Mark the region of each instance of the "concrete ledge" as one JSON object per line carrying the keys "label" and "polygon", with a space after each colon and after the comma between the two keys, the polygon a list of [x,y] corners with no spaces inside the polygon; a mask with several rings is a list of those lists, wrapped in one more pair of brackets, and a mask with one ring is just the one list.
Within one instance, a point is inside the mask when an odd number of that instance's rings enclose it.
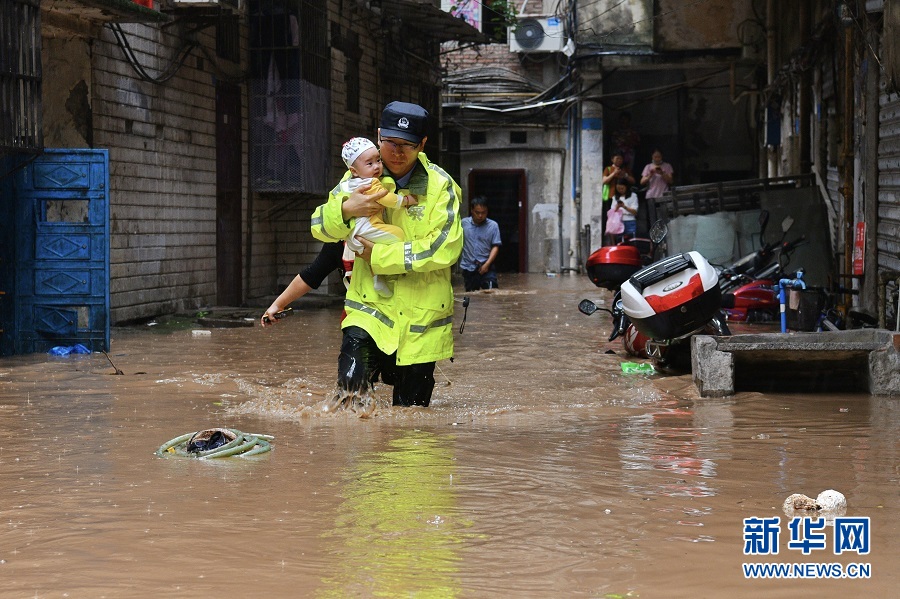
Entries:
{"label": "concrete ledge", "polygon": [[805,392],[866,391],[874,395],[900,395],[900,334],[880,329],[859,329],[847,331],[815,333],[776,333],[737,335],[729,337],[693,336],[692,341],[692,377],[702,397],[717,397],[731,395],[738,391],[801,391]]}

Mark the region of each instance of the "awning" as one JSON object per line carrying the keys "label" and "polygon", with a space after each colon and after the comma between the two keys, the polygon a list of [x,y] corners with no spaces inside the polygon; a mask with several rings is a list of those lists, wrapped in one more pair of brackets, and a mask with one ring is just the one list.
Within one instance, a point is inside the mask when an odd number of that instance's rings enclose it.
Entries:
{"label": "awning", "polygon": [[410,35],[415,35],[419,32],[440,42],[453,41],[475,43],[489,43],[490,39],[463,19],[455,17],[449,13],[430,3],[419,2],[415,0],[381,0],[381,8],[384,16],[402,21],[416,29]]}
{"label": "awning", "polygon": [[171,20],[169,16],[163,13],[141,5],[132,0],[44,0],[41,4],[42,9],[52,14],[69,15],[83,20],[101,23],[114,22],[163,23]]}

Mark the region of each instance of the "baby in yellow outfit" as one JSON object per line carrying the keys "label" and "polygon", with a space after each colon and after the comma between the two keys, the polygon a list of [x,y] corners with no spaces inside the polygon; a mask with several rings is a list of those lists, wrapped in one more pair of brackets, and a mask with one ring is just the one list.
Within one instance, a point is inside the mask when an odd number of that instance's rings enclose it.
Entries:
{"label": "baby in yellow outfit", "polygon": [[[387,189],[389,193],[377,202],[386,208],[402,208],[417,204],[415,197],[411,195],[401,197],[396,194],[396,184],[390,176],[383,176],[383,167],[379,151],[373,142],[366,138],[355,137],[343,144],[341,154],[343,160],[353,177],[340,183],[338,195],[344,200],[359,187],[370,185],[366,193],[371,194]],[[385,223],[380,214],[369,217],[357,217],[353,229],[347,239],[344,254],[344,260],[352,261],[357,253],[361,252],[365,249],[355,237],[359,236],[374,243],[392,243],[404,240],[404,234],[399,227]],[[373,282],[377,293],[389,298],[393,293],[386,281],[376,274]]]}

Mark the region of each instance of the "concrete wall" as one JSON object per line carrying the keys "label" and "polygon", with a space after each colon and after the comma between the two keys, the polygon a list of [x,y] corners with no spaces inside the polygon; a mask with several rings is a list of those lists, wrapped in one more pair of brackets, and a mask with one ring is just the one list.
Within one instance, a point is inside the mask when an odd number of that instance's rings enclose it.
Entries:
{"label": "concrete wall", "polygon": [[91,54],[89,40],[80,36],[67,36],[67,38],[53,37],[44,37],[42,41],[43,97],[44,141],[47,148],[90,148],[93,135]]}
{"label": "concrete wall", "polygon": [[742,41],[752,41],[751,35],[758,34],[759,29],[752,26],[753,14],[752,3],[732,0],[708,0],[697,6],[687,4],[682,0],[658,0],[656,12],[660,17],[654,20],[655,36],[656,40],[655,49],[659,51],[670,51],[700,49],[705,50],[740,47]]}
{"label": "concrete wall", "polygon": [[[571,237],[569,222],[573,215],[570,180],[571,158],[565,154],[566,133],[563,128],[517,128],[528,132],[528,147],[510,147],[508,143],[510,129],[496,129],[487,134],[487,143],[475,145],[464,139],[461,144],[461,159],[462,171],[459,182],[462,188],[464,198],[469,199],[471,195],[468,188],[468,173],[475,169],[487,170],[498,169],[522,169],[526,172],[527,200],[526,210],[527,242],[526,272],[558,272],[560,267],[560,205],[563,210],[562,250],[567,266]],[[563,180],[563,187],[560,191],[560,176]]]}

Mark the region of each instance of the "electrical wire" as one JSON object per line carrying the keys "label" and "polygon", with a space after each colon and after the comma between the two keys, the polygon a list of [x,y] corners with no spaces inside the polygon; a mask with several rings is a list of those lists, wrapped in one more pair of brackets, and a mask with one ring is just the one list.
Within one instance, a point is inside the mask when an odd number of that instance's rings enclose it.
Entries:
{"label": "electrical wire", "polygon": [[113,22],[106,25],[113,33],[119,46],[122,50],[127,61],[142,80],[157,84],[164,83],[174,77],[183,65],[193,49],[199,46],[198,42],[192,41],[184,42],[176,52],[176,56],[162,72],[156,76],[150,75],[138,59],[126,36],[125,32],[119,23]]}
{"label": "electrical wire", "polygon": [[[865,30],[860,23],[860,18],[853,18],[852,20],[861,33],[861,39],[879,66],[882,74],[886,74],[887,72],[885,67],[876,51],[872,46],[867,36],[868,31]],[[870,27],[867,20],[867,28]]]}
{"label": "electrical wire", "polygon": [[[448,94],[465,97],[469,94],[474,94],[476,89],[481,93],[495,96],[494,100],[479,103],[451,102],[445,103],[445,107],[483,114],[508,115],[513,113],[544,112],[560,107],[567,113],[578,100],[600,101],[613,96],[652,92],[647,96],[630,104],[661,97],[687,87],[693,87],[723,71],[690,80],[657,88],[596,96],[590,96],[578,90],[577,71],[570,66],[573,61],[584,57],[568,58],[566,72],[557,82],[523,101],[517,101],[509,96],[530,90],[537,91],[536,85],[524,82],[521,78],[500,80],[497,71],[484,70],[480,71],[468,70],[462,76],[446,78],[445,84]],[[681,12],[710,0],[697,0],[644,19],[634,20],[602,34],[601,41],[626,28],[633,29],[636,25]],[[566,21],[566,29],[570,31],[575,28],[573,5],[571,0],[564,5],[562,0],[556,3],[555,15],[563,14]],[[599,14],[588,19],[587,23],[594,21],[624,4],[624,0],[614,4]],[[577,32],[594,32],[593,28],[578,24]],[[488,82],[493,83],[492,87],[485,91],[484,85]],[[534,60],[531,56],[525,55],[522,60]],[[584,11],[584,4],[579,9]]]}

